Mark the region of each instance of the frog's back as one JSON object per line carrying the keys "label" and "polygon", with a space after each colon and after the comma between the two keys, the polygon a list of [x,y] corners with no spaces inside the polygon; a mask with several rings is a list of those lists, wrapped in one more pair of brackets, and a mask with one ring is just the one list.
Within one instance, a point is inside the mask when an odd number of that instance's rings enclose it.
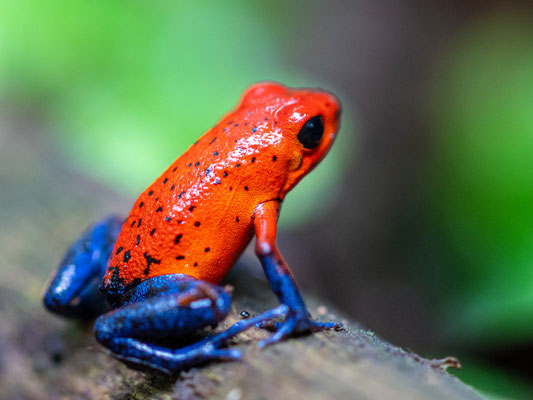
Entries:
{"label": "frog's back", "polygon": [[236,261],[252,237],[252,216],[256,205],[278,196],[277,185],[264,182],[281,178],[272,173],[270,164],[282,162],[281,157],[271,152],[272,144],[281,139],[271,125],[275,122],[255,109],[241,115],[238,111],[229,115],[204,135],[180,157],[151,185],[139,196],[130,213],[117,240],[104,281],[106,290],[111,292],[131,286],[151,277],[171,273],[182,273],[217,284]]}
{"label": "frog's back", "polygon": [[[257,205],[270,200],[281,199],[300,177],[288,181],[287,170],[300,168],[302,159],[286,146],[287,119],[292,115],[283,115],[285,107],[298,101],[303,95],[279,85],[271,84],[252,87],[235,110],[227,115],[213,128],[208,131],[180,157],[151,185],[137,199],[116,242],[102,287],[108,293],[119,293],[149,278],[163,274],[182,273],[217,284],[236,261],[253,236],[252,216]],[[328,102],[328,98],[320,98],[321,102]],[[291,136],[290,141],[298,141]]]}

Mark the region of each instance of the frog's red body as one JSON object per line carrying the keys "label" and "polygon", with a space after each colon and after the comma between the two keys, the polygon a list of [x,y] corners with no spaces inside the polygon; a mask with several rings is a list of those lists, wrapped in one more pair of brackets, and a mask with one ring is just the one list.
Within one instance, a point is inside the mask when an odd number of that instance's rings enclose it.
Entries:
{"label": "frog's red body", "polygon": [[[296,137],[302,123],[317,113],[323,113],[325,121],[331,121],[324,131],[332,135],[336,132],[337,100],[332,96],[322,92],[306,90],[290,90],[277,84],[252,86],[237,108],[206,133],[167,169],[160,177],[141,194],[132,209],[117,240],[108,271],[104,277],[105,287],[112,293],[115,286],[128,286],[158,275],[180,273],[218,284],[246,247],[253,235],[252,217],[257,206],[271,200],[281,200],[297,182],[319,160],[315,158],[305,159],[301,156],[301,146]],[[315,151],[318,157],[322,157],[325,152]],[[324,144],[328,147],[332,144],[328,139]]]}
{"label": "frog's red body", "polygon": [[[65,256],[44,297],[45,307],[64,316],[100,315],[95,324],[96,339],[118,358],[135,369],[172,372],[211,360],[240,358],[240,352],[220,348],[232,337],[246,329],[281,316],[287,317],[275,334],[261,342],[260,346],[271,344],[293,334],[339,326],[332,323],[319,323],[312,320],[289,269],[277,249],[275,241],[280,204],[286,195],[325,155],[334,141],[338,126],[339,106],[335,97],[322,91],[305,89],[290,89],[276,83],[261,83],[248,89],[238,106],[198,140],[140,195],[126,220],[114,217],[96,224],[83,234]],[[282,305],[260,315],[238,322],[225,331],[196,343],[179,349],[156,346],[154,339],[187,336],[206,326],[217,325],[230,311],[230,295],[218,284],[256,233],[256,251],[271,286]],[[109,301],[109,307],[97,288],[97,281],[102,278],[100,288]]]}

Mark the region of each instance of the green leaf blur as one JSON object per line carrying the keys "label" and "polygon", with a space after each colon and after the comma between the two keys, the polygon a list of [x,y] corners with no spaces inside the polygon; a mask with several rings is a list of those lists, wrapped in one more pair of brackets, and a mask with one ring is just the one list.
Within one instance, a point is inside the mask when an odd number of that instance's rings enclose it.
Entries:
{"label": "green leaf blur", "polygon": [[533,32],[531,23],[517,16],[500,14],[482,19],[458,36],[450,57],[439,69],[437,82],[434,128],[438,134],[431,183],[427,186],[431,200],[430,208],[448,252],[445,256],[446,271],[455,288],[444,305],[445,311],[450,317],[448,337],[477,344],[528,340],[533,333],[532,317],[533,313],[533,145]]}
{"label": "green leaf blur", "polygon": [[[290,6],[286,5],[286,20],[272,13],[273,2],[234,1],[229,7],[221,2],[111,1],[22,0],[0,3],[0,96],[16,102],[29,103],[43,112],[51,122],[49,130],[55,143],[78,169],[134,196],[151,182],[170,163],[237,102],[242,91],[251,83],[262,80],[275,80],[291,86],[322,86],[334,90],[328,84],[309,77],[289,66],[284,54],[288,50],[286,37],[293,37],[298,27],[290,18]],[[308,200],[318,187],[334,195],[335,178],[340,170],[343,146],[339,144],[330,160],[319,168],[323,172],[312,174],[287,200],[282,221],[288,223],[301,221],[320,205]]]}

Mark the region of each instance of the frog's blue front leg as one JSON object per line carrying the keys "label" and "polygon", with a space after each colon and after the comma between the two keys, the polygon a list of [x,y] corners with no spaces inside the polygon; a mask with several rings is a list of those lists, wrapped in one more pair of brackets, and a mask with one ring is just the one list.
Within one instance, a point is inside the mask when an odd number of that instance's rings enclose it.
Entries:
{"label": "frog's blue front leg", "polygon": [[52,312],[69,317],[90,317],[101,314],[109,309],[105,296],[98,290],[98,285],[105,272],[112,249],[123,224],[123,219],[114,216],[108,218],[93,225],[83,233],[67,252],[51,281],[44,295],[44,305]]}
{"label": "frog's blue front leg", "polygon": [[286,337],[299,333],[334,328],[340,329],[343,325],[339,323],[320,323],[312,320],[292,275],[288,267],[276,247],[277,219],[279,212],[280,205],[278,201],[270,201],[257,206],[254,215],[254,226],[256,234],[256,253],[261,262],[267,278],[272,289],[281,303],[287,306],[289,310],[286,321],[274,324],[270,323],[260,325],[266,327],[271,326],[277,329],[275,334],[259,343],[260,347],[275,343]]}
{"label": "frog's blue front leg", "polygon": [[122,306],[97,318],[95,325],[95,332],[97,340],[111,351],[114,356],[133,368],[144,371],[156,370],[167,374],[200,364],[210,360],[240,359],[240,351],[234,350],[220,349],[230,338],[260,322],[284,315],[288,308],[282,306],[256,317],[240,321],[225,331],[188,346],[176,349],[164,347],[153,344],[154,340],[166,338],[180,338],[194,333],[203,327],[216,325],[227,316],[230,310],[230,295],[221,287],[180,274],[157,276],[145,281],[126,293]]}

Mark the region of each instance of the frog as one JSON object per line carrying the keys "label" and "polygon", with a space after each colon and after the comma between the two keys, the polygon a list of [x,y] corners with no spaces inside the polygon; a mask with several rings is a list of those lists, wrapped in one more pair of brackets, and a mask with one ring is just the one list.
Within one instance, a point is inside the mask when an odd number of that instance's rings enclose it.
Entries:
{"label": "frog", "polygon": [[[257,344],[262,348],[293,336],[330,329],[341,329],[342,324],[334,322],[318,322],[312,319],[291,271],[276,246],[277,224],[281,206],[286,196],[327,154],[336,138],[340,124],[341,107],[337,96],[321,89],[291,88],[275,82],[259,82],[246,89],[236,107],[195,142],[140,194],[126,219],[113,215],[89,227],[68,250],[52,278],[43,297],[44,306],[50,311],[65,317],[78,318],[95,317],[94,332],[97,341],[114,357],[135,370],[170,374],[211,361],[239,360],[243,356],[240,350],[228,348],[228,341],[251,327],[268,327],[275,332]],[[236,322],[228,328],[178,348],[161,344],[171,339],[188,338],[207,327],[215,327],[227,317],[231,310],[231,289],[219,284],[255,236],[255,251],[271,288],[281,304],[272,309]]]}

